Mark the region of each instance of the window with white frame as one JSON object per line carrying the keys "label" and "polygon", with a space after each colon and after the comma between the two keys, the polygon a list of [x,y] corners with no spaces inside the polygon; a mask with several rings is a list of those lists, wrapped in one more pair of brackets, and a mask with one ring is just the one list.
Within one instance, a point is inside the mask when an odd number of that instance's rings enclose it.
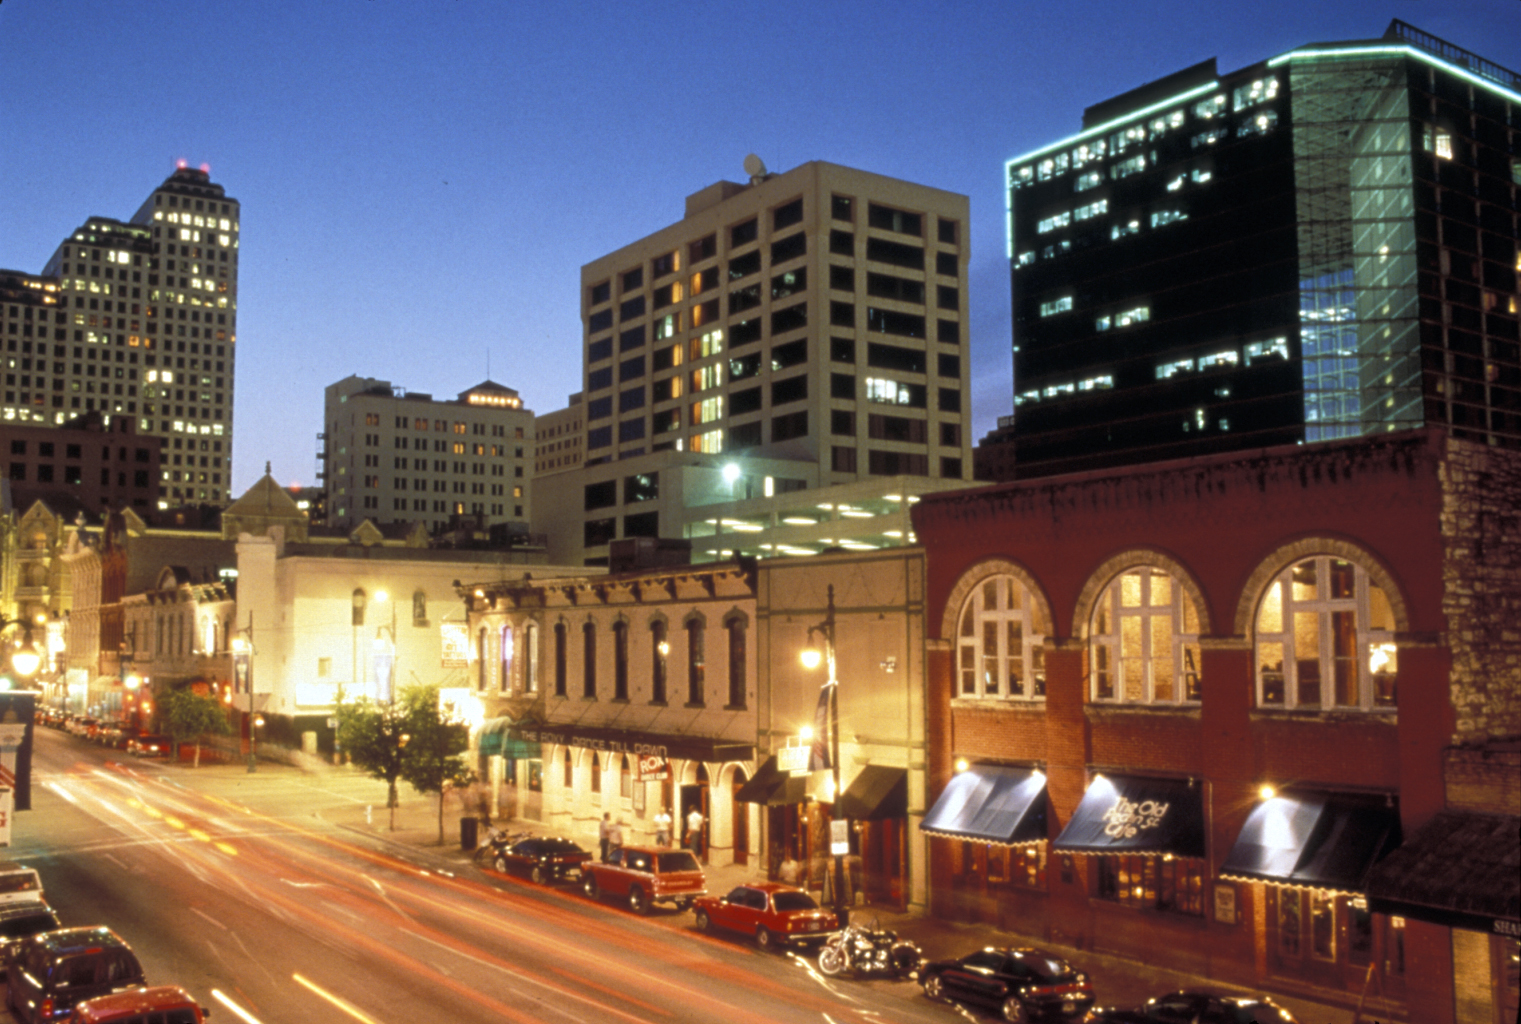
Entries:
{"label": "window with white frame", "polygon": [[1328,710],[1392,710],[1396,705],[1397,654],[1394,642],[1394,616],[1388,596],[1360,564],[1324,555],[1296,562],[1277,575],[1263,594],[1255,617],[1254,646],[1258,706]]}
{"label": "window with white frame", "polygon": [[962,608],[958,634],[959,696],[1020,700],[1044,699],[1046,694],[1043,654],[1047,628],[1041,609],[1024,584],[1014,576],[998,574],[980,582]]}
{"label": "window with white frame", "polygon": [[539,630],[536,623],[529,623],[526,628],[525,649],[526,661],[524,677],[524,690],[529,693],[537,693],[539,688]]}
{"label": "window with white frame", "polygon": [[1199,703],[1202,694],[1198,612],[1193,601],[1175,579],[1160,569],[1141,566],[1125,570],[1103,589],[1093,611],[1091,649],[1091,692],[1094,702],[1137,704]]}

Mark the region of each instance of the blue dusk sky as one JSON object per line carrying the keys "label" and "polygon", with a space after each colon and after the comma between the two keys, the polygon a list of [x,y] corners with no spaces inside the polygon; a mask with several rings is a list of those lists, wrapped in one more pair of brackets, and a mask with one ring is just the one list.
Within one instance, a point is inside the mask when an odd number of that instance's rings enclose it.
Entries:
{"label": "blue dusk sky", "polygon": [[233,493],[252,485],[268,460],[281,483],[314,485],[324,386],[353,373],[448,398],[488,377],[517,389],[536,413],[556,410],[580,387],[579,267],[681,218],[685,196],[721,179],[744,180],[743,157],[753,151],[775,172],[818,158],[969,195],[973,437],[980,437],[1012,408],[1011,313],[1004,235],[1003,161],[1078,131],[1083,108],[1212,56],[1225,73],[1308,42],[1379,37],[1395,17],[1513,69],[1521,62],[1521,5],[1515,0],[1286,0],[1264,5],[1156,0],[1150,3],[1037,2],[591,3],[522,4],[493,0],[325,0],[321,1],[0,0],[0,266],[37,273],[69,233],[91,215],[127,219],[180,160],[204,165],[242,206]]}

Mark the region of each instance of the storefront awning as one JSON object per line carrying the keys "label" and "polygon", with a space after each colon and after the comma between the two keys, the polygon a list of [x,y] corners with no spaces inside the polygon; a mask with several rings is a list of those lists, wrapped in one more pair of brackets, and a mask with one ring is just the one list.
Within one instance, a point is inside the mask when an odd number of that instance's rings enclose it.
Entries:
{"label": "storefront awning", "polygon": [[523,739],[514,732],[515,721],[505,716],[484,721],[478,736],[478,751],[481,756],[499,755],[509,759],[523,760],[541,758],[540,744]]}
{"label": "storefront awning", "polygon": [[1202,786],[1190,780],[1126,776],[1095,775],[1074,814],[1052,846],[1056,851],[1092,854],[1157,854],[1200,859],[1206,855]]}
{"label": "storefront awning", "polygon": [[734,799],[740,802],[759,804],[765,806],[777,806],[800,803],[805,801],[808,776],[794,776],[780,770],[775,755],[770,755],[753,778],[747,781],[735,794]]}
{"label": "storefront awning", "polygon": [[1460,929],[1521,938],[1521,845],[1517,841],[1521,820],[1513,816],[1444,811],[1370,871],[1366,890],[1371,911],[1412,918]]}
{"label": "storefront awning", "polygon": [[1046,780],[1044,774],[1032,769],[975,764],[955,775],[920,824],[921,831],[941,837],[1007,845],[1020,845],[1048,839],[1046,817]]}
{"label": "storefront awning", "polygon": [[646,733],[641,731],[556,723],[515,725],[510,734],[525,742],[539,744],[558,744],[590,749],[606,753],[693,760],[709,763],[744,762],[753,760],[755,751],[753,744],[699,735]]}
{"label": "storefront awning", "polygon": [[905,817],[907,813],[907,769],[867,764],[846,789],[841,798],[838,817],[856,820],[881,820]]}
{"label": "storefront awning", "polygon": [[1261,802],[1251,813],[1220,870],[1221,877],[1356,894],[1362,894],[1370,867],[1400,842],[1398,810],[1387,798],[1332,794],[1321,791],[1290,791]]}

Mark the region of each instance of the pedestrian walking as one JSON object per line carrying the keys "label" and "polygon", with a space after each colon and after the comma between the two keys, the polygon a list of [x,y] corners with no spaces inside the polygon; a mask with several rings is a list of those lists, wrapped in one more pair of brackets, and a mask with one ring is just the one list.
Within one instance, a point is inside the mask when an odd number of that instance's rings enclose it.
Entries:
{"label": "pedestrian walking", "polygon": [[668,847],[671,841],[672,817],[666,809],[661,809],[653,818],[656,831],[656,844],[663,847]]}
{"label": "pedestrian walking", "polygon": [[609,839],[610,850],[615,851],[620,850],[624,842],[623,833],[623,819],[620,817],[611,827]]}
{"label": "pedestrian walking", "polygon": [[599,825],[598,838],[599,836],[600,859],[604,862],[608,861],[609,857],[612,826],[609,813],[605,813]]}
{"label": "pedestrian walking", "polygon": [[698,807],[694,805],[686,818],[686,823],[688,843],[693,854],[701,860],[703,854],[703,843],[702,828],[705,820],[704,816]]}

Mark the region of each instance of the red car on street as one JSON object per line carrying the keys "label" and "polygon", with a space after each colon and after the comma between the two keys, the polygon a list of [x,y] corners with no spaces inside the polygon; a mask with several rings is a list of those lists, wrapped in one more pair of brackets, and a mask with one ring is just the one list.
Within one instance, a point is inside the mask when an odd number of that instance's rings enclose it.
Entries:
{"label": "red car on street", "polygon": [[587,861],[581,868],[583,892],[593,900],[607,895],[626,900],[630,909],[637,914],[646,914],[655,902],[669,903],[684,911],[699,897],[706,895],[706,880],[700,866],[690,851],[653,847],[625,846],[613,851],[606,862]]}
{"label": "red car on street", "polygon": [[770,949],[783,945],[799,945],[821,941],[839,926],[834,912],[822,909],[806,891],[782,883],[756,882],[738,886],[723,897],[706,896],[695,901],[695,923],[700,930],[707,931],[720,928],[752,936],[760,949]]}

